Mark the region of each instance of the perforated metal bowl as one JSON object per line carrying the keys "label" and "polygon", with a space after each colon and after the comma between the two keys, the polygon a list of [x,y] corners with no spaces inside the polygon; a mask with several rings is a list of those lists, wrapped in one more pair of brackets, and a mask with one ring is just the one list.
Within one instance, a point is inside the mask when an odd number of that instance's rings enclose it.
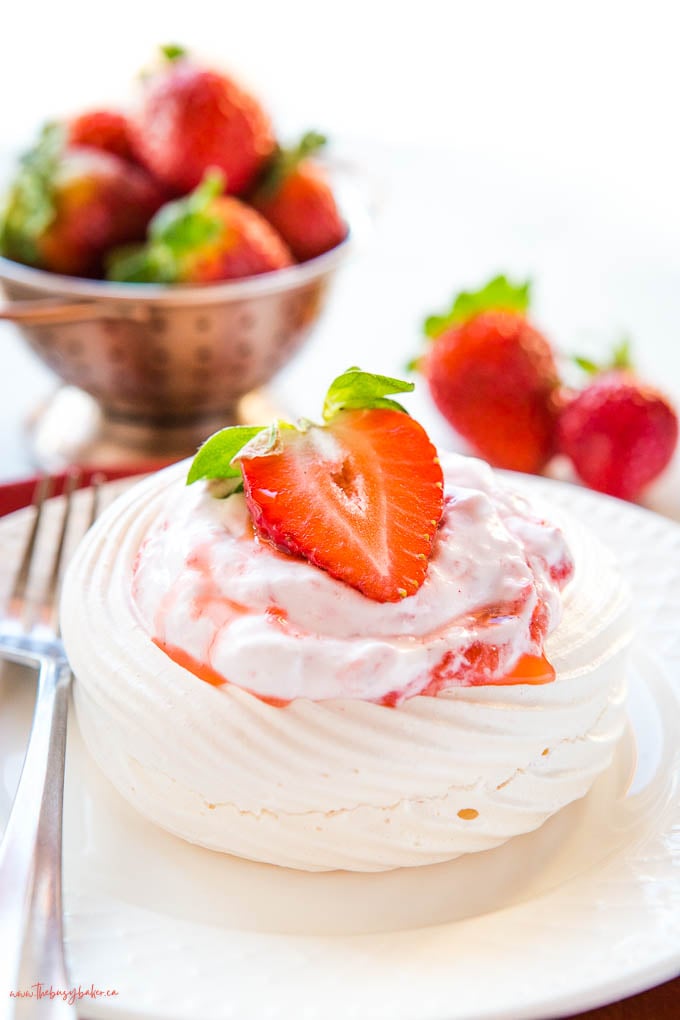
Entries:
{"label": "perforated metal bowl", "polygon": [[335,272],[346,256],[351,243],[350,236],[338,247],[306,263],[242,280],[202,286],[119,284],[61,276],[25,266],[0,257],[0,280],[8,300],[0,309],[0,318],[13,320],[32,349],[66,383],[84,390],[98,402],[102,417],[101,432],[128,438],[122,441],[150,456],[193,452],[198,441],[235,418],[238,399],[270,380],[303,342],[319,314]]}

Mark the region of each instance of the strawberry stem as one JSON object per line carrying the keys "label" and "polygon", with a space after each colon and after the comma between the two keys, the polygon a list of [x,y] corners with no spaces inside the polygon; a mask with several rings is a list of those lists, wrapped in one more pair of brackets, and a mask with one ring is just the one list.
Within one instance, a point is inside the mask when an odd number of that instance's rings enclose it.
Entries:
{"label": "strawberry stem", "polygon": [[[190,467],[186,484],[191,484],[199,479],[228,478],[237,476],[239,472],[238,461],[242,459],[251,459],[269,455],[277,450],[281,441],[280,435],[282,430],[295,428],[299,432],[306,432],[314,424],[303,418],[294,426],[284,420],[278,420],[267,426],[236,426],[223,429],[207,439],[199,449]],[[342,411],[352,409],[389,408],[407,414],[404,408],[395,401],[388,399],[388,394],[413,391],[415,384],[389,377],[363,371],[356,367],[352,367],[333,380],[326,395],[323,411],[324,421],[329,422]]]}
{"label": "strawberry stem", "polygon": [[632,358],[632,347],[630,338],[625,336],[614,346],[610,358],[601,364],[587,357],[578,355],[573,356],[571,360],[590,377],[609,371],[630,371],[635,369]]}
{"label": "strawberry stem", "polygon": [[424,331],[427,338],[435,339],[451,326],[459,324],[485,311],[500,310],[524,314],[529,310],[531,281],[514,284],[504,274],[495,277],[477,291],[462,291],[455,298],[449,310],[443,314],[429,316],[424,323]]}
{"label": "strawberry stem", "polygon": [[271,195],[277,191],[283,183],[297,168],[302,162],[316,153],[327,144],[327,137],[313,129],[304,134],[296,145],[288,148],[278,147],[271,160],[260,183],[261,190],[266,194]]}
{"label": "strawberry stem", "polygon": [[388,398],[388,394],[412,392],[415,384],[401,380],[363,371],[356,367],[352,367],[332,381],[325,398],[322,417],[327,422],[343,410],[366,408],[389,408],[407,413],[399,403]]}
{"label": "strawberry stem", "polygon": [[633,368],[631,338],[625,335],[614,348],[611,367],[617,369],[628,370]]}
{"label": "strawberry stem", "polygon": [[591,376],[598,374],[601,370],[601,366],[587,357],[577,355],[571,360],[587,374]]}
{"label": "strawberry stem", "polygon": [[187,54],[187,50],[179,44],[170,43],[161,46],[160,49],[162,54],[168,61],[173,62],[186,56]]}

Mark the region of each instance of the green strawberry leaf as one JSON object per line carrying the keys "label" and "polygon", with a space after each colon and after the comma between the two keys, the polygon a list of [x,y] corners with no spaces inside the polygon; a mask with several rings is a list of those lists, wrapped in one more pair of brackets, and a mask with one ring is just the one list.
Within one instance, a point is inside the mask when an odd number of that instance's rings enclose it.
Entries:
{"label": "green strawberry leaf", "polygon": [[586,357],[582,356],[573,356],[573,362],[585,372],[589,375],[595,375],[600,371],[600,367],[597,363]]}
{"label": "green strawberry leaf", "polygon": [[188,485],[204,478],[228,478],[240,476],[240,468],[231,461],[260,433],[267,430],[265,426],[234,426],[220,430],[207,439],[199,449],[192,462],[187,478]]}
{"label": "green strawberry leaf", "polygon": [[294,146],[287,148],[278,147],[270,161],[260,183],[260,192],[266,195],[271,195],[276,192],[286,178],[292,174],[301,162],[313,155],[327,144],[327,137],[317,131],[311,130],[304,134],[298,143]]}
{"label": "green strawberry leaf", "polygon": [[604,372],[615,370],[625,371],[634,369],[634,364],[632,358],[632,345],[629,337],[624,337],[613,348],[610,358],[601,364],[587,357],[578,355],[572,356],[571,360],[589,376],[594,376]]}
{"label": "green strawberry leaf", "polygon": [[[304,432],[312,423],[302,419],[296,426],[279,419],[268,426],[234,426],[223,429],[208,438],[199,449],[192,462],[187,477],[188,486],[201,479],[220,479],[238,477],[240,470],[237,463],[241,460],[267,456],[281,449],[281,431],[285,429],[296,429]],[[389,377],[366,372],[353,366],[334,380],[329,388],[324,404],[323,417],[326,423],[342,410],[370,408],[389,408],[407,413],[401,405],[387,397],[388,394],[413,391],[414,384]]]}
{"label": "green strawberry leaf", "polygon": [[212,241],[219,237],[223,229],[223,224],[219,217],[210,213],[210,207],[213,200],[223,193],[225,183],[224,176],[220,171],[210,169],[195,190],[185,197],[165,204],[154,216],[149,225],[148,236],[152,242],[166,245],[177,253],[187,252]]}
{"label": "green strawberry leaf", "polygon": [[161,52],[166,59],[171,62],[182,58],[187,55],[187,50],[180,45],[172,43],[160,46]]}
{"label": "green strawberry leaf", "polygon": [[114,249],[106,256],[106,276],[108,280],[118,282],[143,283],[173,283],[178,281],[179,264],[167,247],[141,244],[123,246]]}
{"label": "green strawberry leaf", "polygon": [[328,422],[339,412],[348,409],[373,408],[389,408],[407,413],[399,403],[388,398],[388,394],[412,392],[415,384],[386,376],[365,372],[356,367],[351,367],[332,382],[326,395],[323,410],[323,419]]}
{"label": "green strawberry leaf", "polygon": [[484,311],[495,310],[511,311],[523,314],[528,310],[530,299],[530,280],[520,284],[513,284],[505,275],[498,275],[477,291],[463,291],[456,296],[449,311],[441,315],[432,315],[425,320],[424,331],[427,337],[434,339],[451,326],[461,323]]}
{"label": "green strawberry leaf", "polygon": [[152,283],[168,284],[180,281],[182,277],[182,260],[188,254],[219,239],[224,231],[224,224],[220,217],[211,212],[211,202],[222,194],[224,187],[224,175],[219,171],[211,169],[193,192],[178,200],[167,203],[152,218],[147,231],[148,240],[145,244],[114,249],[107,259],[107,279],[121,282]]}
{"label": "green strawberry leaf", "polygon": [[10,258],[36,266],[40,261],[38,242],[52,222],[56,214],[54,198],[54,181],[64,145],[64,127],[57,123],[48,123],[43,129],[37,144],[22,156],[18,171],[9,189],[0,218],[0,252]]}
{"label": "green strawberry leaf", "polygon": [[304,158],[313,154],[326,145],[328,141],[327,137],[323,134],[314,130],[310,130],[305,133],[294,150],[299,158]]}
{"label": "green strawberry leaf", "polygon": [[614,369],[627,370],[633,368],[632,351],[632,345],[630,337],[624,336],[614,348],[610,365]]}

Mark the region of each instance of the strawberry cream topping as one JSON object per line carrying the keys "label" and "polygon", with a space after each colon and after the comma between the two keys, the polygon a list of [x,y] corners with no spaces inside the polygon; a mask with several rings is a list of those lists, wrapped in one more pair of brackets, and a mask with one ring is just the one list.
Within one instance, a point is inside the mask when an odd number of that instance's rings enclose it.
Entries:
{"label": "strawberry cream topping", "polygon": [[505,489],[485,464],[470,457],[442,457],[445,483],[444,510],[425,579],[418,591],[398,602],[377,602],[301,558],[280,551],[255,533],[243,494],[216,500],[204,483],[178,489],[142,546],[134,568],[133,601],[144,630],[172,658],[211,684],[232,683],[276,705],[296,700],[357,699],[395,706],[418,694],[435,695],[449,687],[549,682],[555,675],[543,656],[544,639],[557,627],[561,614],[561,590],[573,574],[573,563],[561,530],[536,516],[524,499]]}

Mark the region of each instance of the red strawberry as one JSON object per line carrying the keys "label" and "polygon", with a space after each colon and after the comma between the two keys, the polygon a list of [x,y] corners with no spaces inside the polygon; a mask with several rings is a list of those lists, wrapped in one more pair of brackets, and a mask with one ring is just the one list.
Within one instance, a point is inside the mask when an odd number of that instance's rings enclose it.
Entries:
{"label": "red strawberry", "polygon": [[81,114],[70,121],[68,125],[68,144],[78,146],[88,146],[111,153],[123,159],[134,162],[135,158],[132,142],[131,126],[127,118],[119,112],[107,110],[93,110]]}
{"label": "red strawberry", "polygon": [[234,197],[221,195],[223,184],[220,174],[212,174],[189,196],[163,206],[150,223],[147,244],[113,252],[109,259],[108,274],[110,279],[133,282],[187,283],[205,283],[251,276],[290,266],[294,260],[282,239],[259,213]]}
{"label": "red strawberry", "polygon": [[670,462],[678,440],[678,417],[668,399],[661,393],[636,377],[629,362],[626,344],[618,350],[614,361],[621,367],[599,373],[594,380],[568,402],[561,415],[559,426],[559,447],[572,461],[577,474],[591,488],[628,500],[635,500],[644,488],[658,476]]}
{"label": "red strawberry", "polygon": [[163,200],[157,186],[144,171],[111,154],[86,147],[63,147],[63,132],[53,124],[46,129],[38,145],[26,155],[10,190],[0,233],[0,245],[4,254],[10,258],[59,273],[80,276],[101,276],[104,254],[111,246],[143,238],[149,220]]}
{"label": "red strawberry", "polygon": [[179,194],[184,194],[197,186],[209,169],[218,168],[225,174],[229,193],[240,194],[249,188],[274,150],[275,141],[270,122],[258,101],[227,75],[198,66],[179,47],[168,47],[163,51],[169,59],[166,66],[146,80],[141,107],[135,121],[135,145],[138,156],[156,178]]}
{"label": "red strawberry", "polygon": [[248,505],[258,532],[284,550],[304,558],[378,602],[397,601],[416,592],[423,584],[443,506],[443,478],[436,451],[422,427],[384,394],[412,389],[407,383],[350,369],[331,384],[324,411],[326,426],[308,424],[303,428],[275,426],[262,432],[256,429],[227,429],[211,438],[197,454],[187,481],[235,473],[233,461],[240,466]]}
{"label": "red strawberry", "polygon": [[347,236],[347,227],[338,210],[330,184],[323,169],[307,157],[326,143],[325,137],[309,131],[295,149],[278,151],[264,179],[252,199],[252,203],[280,233],[297,259],[303,261],[313,258],[337,246]]}
{"label": "red strawberry", "polygon": [[498,467],[527,472],[540,472],[554,452],[558,408],[556,397],[559,380],[553,353],[547,339],[529,323],[524,314],[528,305],[528,285],[513,288],[504,277],[498,277],[479,292],[460,294],[448,316],[429,318],[425,331],[435,340],[419,364],[426,377],[434,400],[439,409],[460,435],[466,439],[479,455]]}

